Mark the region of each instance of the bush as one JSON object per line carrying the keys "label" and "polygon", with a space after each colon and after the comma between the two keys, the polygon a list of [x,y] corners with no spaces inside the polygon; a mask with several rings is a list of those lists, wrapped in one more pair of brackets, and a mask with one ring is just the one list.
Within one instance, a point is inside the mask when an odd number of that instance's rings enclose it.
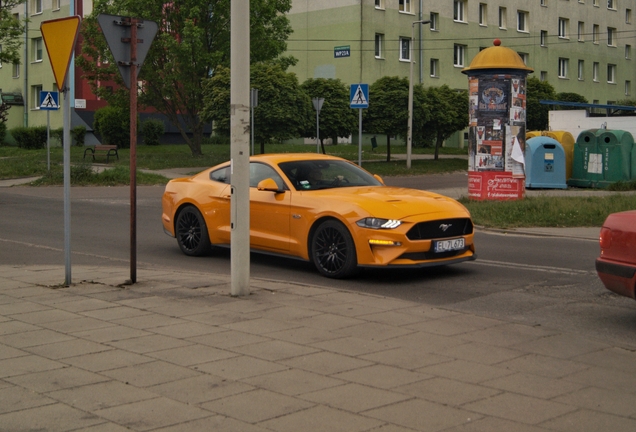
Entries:
{"label": "bush", "polygon": [[5,122],[1,121],[0,122],[0,145],[4,145],[4,140],[6,135],[7,127]]}
{"label": "bush", "polygon": [[15,128],[10,131],[13,137],[17,143],[19,148],[28,149],[42,149],[46,147],[47,137],[47,126],[40,126],[38,127],[19,127]]}
{"label": "bush", "polygon": [[93,127],[101,136],[103,144],[117,145],[120,148],[130,148],[130,120],[128,111],[120,108],[112,107],[108,106],[97,110],[95,113]]}
{"label": "bush", "polygon": [[85,126],[81,125],[80,125],[71,129],[70,133],[72,138],[74,141],[76,146],[81,147],[83,147],[85,143],[85,138],[87,130]]}
{"label": "bush", "polygon": [[50,137],[53,139],[57,139],[62,147],[63,145],[63,137],[64,133],[63,126],[62,128],[52,129],[50,132]]}
{"label": "bush", "polygon": [[144,121],[142,125],[142,133],[145,145],[160,145],[160,139],[163,135],[165,131],[164,123],[160,120],[154,119],[149,119]]}

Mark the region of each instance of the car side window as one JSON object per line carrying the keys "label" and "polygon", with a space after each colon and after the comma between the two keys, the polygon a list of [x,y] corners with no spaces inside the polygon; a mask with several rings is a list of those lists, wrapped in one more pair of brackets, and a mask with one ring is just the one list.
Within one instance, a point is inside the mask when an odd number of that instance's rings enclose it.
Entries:
{"label": "car side window", "polygon": [[259,182],[268,178],[270,178],[274,180],[279,188],[280,189],[284,189],[284,181],[276,171],[271,167],[262,163],[252,162],[250,165],[250,187],[257,187]]}
{"label": "car side window", "polygon": [[227,166],[222,168],[215,170],[210,173],[210,178],[211,180],[227,184],[231,184],[231,173],[230,166]]}

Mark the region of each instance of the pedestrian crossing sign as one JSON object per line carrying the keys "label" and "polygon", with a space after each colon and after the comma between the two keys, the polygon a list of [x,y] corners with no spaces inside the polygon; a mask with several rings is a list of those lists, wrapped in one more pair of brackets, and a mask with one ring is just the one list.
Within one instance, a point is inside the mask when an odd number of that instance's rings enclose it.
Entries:
{"label": "pedestrian crossing sign", "polygon": [[369,104],[369,88],[368,84],[352,84],[350,87],[350,108],[368,108]]}
{"label": "pedestrian crossing sign", "polygon": [[39,109],[44,110],[55,110],[59,109],[59,93],[54,91],[40,91],[40,104]]}

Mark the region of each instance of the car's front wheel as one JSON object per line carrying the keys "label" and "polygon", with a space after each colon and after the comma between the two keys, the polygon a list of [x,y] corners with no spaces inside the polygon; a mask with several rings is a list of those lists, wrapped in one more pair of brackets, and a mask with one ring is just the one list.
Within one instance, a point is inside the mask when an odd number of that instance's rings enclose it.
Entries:
{"label": "car's front wheel", "polygon": [[176,223],[176,237],[180,248],[183,253],[189,256],[200,256],[210,252],[211,245],[204,218],[196,207],[190,205],[180,210]]}
{"label": "car's front wheel", "polygon": [[355,245],[349,232],[343,224],[334,220],[329,220],[320,224],[317,228],[313,236],[311,244],[311,258],[318,271],[325,276],[332,278],[345,278],[351,276],[357,272],[357,259]]}

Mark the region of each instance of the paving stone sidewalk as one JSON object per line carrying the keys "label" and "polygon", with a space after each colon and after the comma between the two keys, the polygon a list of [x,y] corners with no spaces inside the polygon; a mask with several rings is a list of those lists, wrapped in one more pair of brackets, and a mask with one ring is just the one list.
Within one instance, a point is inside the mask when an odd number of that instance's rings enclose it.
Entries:
{"label": "paving stone sidewalk", "polygon": [[71,287],[57,285],[64,280],[64,266],[0,266],[0,431],[275,431],[365,431],[388,432],[425,431],[528,431],[636,431],[636,353],[623,348],[542,327],[533,327],[389,298],[253,278],[249,297],[231,298],[229,278],[224,276],[138,268],[138,284],[122,285],[130,273],[128,268],[74,267]]}

